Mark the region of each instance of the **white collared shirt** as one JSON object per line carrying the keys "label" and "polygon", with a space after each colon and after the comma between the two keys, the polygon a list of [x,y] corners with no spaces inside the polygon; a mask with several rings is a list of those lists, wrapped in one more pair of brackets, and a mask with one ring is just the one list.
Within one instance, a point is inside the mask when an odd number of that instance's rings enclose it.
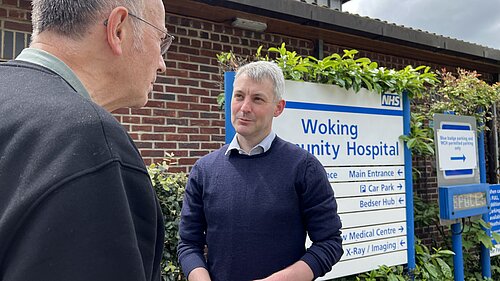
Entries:
{"label": "white collared shirt", "polygon": [[225,153],[225,155],[227,155],[234,149],[238,150],[239,153],[242,154],[251,156],[263,153],[269,150],[273,141],[276,137],[276,133],[272,131],[271,132],[268,136],[267,136],[258,144],[250,150],[250,153],[245,152],[241,147],[238,142],[237,138],[237,134],[234,136]]}

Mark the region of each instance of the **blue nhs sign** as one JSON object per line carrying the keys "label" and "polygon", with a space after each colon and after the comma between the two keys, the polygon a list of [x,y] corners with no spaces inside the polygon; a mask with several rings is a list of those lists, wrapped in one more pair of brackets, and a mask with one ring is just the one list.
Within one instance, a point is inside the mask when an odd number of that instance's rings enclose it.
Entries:
{"label": "blue nhs sign", "polygon": [[401,106],[401,96],[400,96],[396,94],[385,94],[385,93],[381,95],[381,104],[382,106],[399,107]]}

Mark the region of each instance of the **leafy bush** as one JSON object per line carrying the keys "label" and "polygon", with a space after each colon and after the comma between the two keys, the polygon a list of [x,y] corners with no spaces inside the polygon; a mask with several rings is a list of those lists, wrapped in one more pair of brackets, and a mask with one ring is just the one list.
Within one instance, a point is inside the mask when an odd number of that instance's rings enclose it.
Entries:
{"label": "leafy bush", "polygon": [[469,71],[462,69],[457,69],[457,74],[445,71],[441,73],[441,82],[415,100],[413,102],[411,117],[411,130],[409,136],[401,136],[402,140],[406,142],[413,154],[422,156],[434,154],[434,131],[428,124],[432,124],[433,114],[437,113],[452,112],[457,115],[461,115],[474,116],[479,124],[479,130],[488,130],[485,124],[492,119],[493,115],[491,109],[493,104],[500,102],[500,83],[489,85],[480,79],[480,75],[473,71]]}
{"label": "leafy bush", "polygon": [[390,267],[383,265],[376,270],[361,274],[358,276],[356,276],[356,281],[378,281],[382,280],[395,281],[405,281],[410,279],[405,275],[403,266],[396,266]]}
{"label": "leafy bush", "polygon": [[432,252],[417,238],[415,247],[416,251],[416,267],[412,274],[413,274],[413,278],[410,277],[405,267],[400,265],[391,267],[383,265],[374,270],[356,275],[344,277],[333,280],[340,281],[393,281],[405,281],[409,280],[430,281],[453,281],[453,276],[451,258],[454,254],[452,251],[433,248]]}
{"label": "leafy bush", "polygon": [[399,138],[406,143],[407,147],[411,150],[413,154],[424,156],[430,155],[428,156],[434,155],[434,141],[433,130],[427,126],[425,126],[426,119],[426,115],[416,112],[411,112],[410,133],[409,135],[403,135]]}
{"label": "leafy bush", "polygon": [[[415,244],[417,265],[414,274],[416,280],[429,280],[444,281],[448,280],[451,281],[454,279],[452,270],[449,264],[450,259],[448,259],[454,255],[453,251],[433,248],[432,254],[429,249],[425,245],[421,244],[418,239],[416,246]],[[447,260],[448,262],[444,261]]]}
{"label": "leafy bush", "polygon": [[[420,66],[413,68],[410,64],[401,70],[388,69],[380,66],[366,57],[356,58],[358,50],[344,50],[343,54],[332,54],[320,60],[311,56],[303,57],[292,51],[287,50],[284,43],[279,47],[271,47],[266,51],[271,54],[276,54],[276,58],[272,59],[267,54],[264,58],[261,54],[262,46],[260,46],[253,57],[245,57],[237,56],[230,52],[217,55],[221,72],[237,70],[239,66],[252,61],[263,60],[276,62],[283,72],[286,79],[298,81],[337,85],[348,90],[352,89],[356,92],[363,88],[379,93],[396,93],[401,94],[404,90],[411,98],[422,97],[428,86],[436,85],[438,81],[435,73],[430,71],[430,67]],[[217,98],[220,105],[224,103],[224,93]]]}
{"label": "leafy bush", "polygon": [[[492,238],[496,241],[500,241],[500,235],[494,232],[491,233],[493,237],[489,237],[484,230],[491,229],[491,225],[481,219],[477,220],[465,220],[462,222],[464,227],[462,235],[463,256],[465,272],[465,280],[483,280],[481,276],[482,272],[480,258],[480,248],[482,244],[487,248],[491,249],[493,247]],[[448,249],[452,248],[451,241],[451,232],[445,231],[445,227],[439,225],[439,212],[437,202],[433,201],[429,202],[425,202],[419,197],[414,194],[414,218],[416,226],[428,226],[433,225],[437,227],[439,231],[440,241],[443,241]],[[500,267],[496,266],[500,263],[494,259],[498,258],[494,256],[491,260],[492,277],[497,277],[493,280],[500,280]],[[416,249],[417,263],[417,268],[425,263],[419,262],[418,255],[422,256],[421,260],[424,261],[428,255],[428,250],[425,248],[419,248],[418,244]],[[444,262],[448,264],[450,268],[453,268],[452,256],[445,257],[440,257]],[[442,279],[433,279],[437,281]]]}
{"label": "leafy bush", "polygon": [[[356,58],[358,50],[344,50],[342,55],[334,53],[320,60],[310,56],[304,58],[293,52],[288,51],[283,43],[279,48],[269,48],[268,51],[272,53],[277,53],[277,57],[275,60],[282,69],[286,79],[319,83],[324,84],[335,84],[348,90],[352,88],[356,92],[363,88],[379,93],[396,93],[400,94],[406,91],[410,97],[416,97],[421,96],[426,89],[426,85],[433,85],[438,82],[436,74],[430,71],[430,67],[424,66],[420,66],[413,68],[410,64],[401,70],[388,69],[384,67],[379,67],[378,64],[365,57],[361,58]],[[267,55],[265,60],[270,60]],[[259,59],[259,52],[257,56]]]}
{"label": "leafy bush", "polygon": [[478,78],[481,76],[474,71],[469,71],[459,68],[457,75],[444,71],[441,75],[442,83],[437,89],[438,95],[434,96],[435,100],[430,107],[430,114],[435,113],[441,113],[447,111],[451,111],[458,115],[475,116],[479,124],[484,124],[493,118],[490,109],[493,104],[500,101],[500,93],[498,84],[491,86]]}
{"label": "leafy bush", "polygon": [[179,265],[177,255],[177,245],[179,240],[178,229],[180,218],[180,214],[182,207],[183,198],[187,177],[185,173],[169,173],[168,169],[173,157],[169,155],[168,159],[160,163],[152,164],[147,168],[154,188],[158,197],[165,223],[165,233],[164,250],[161,265],[163,269],[162,279],[166,281],[185,280]]}

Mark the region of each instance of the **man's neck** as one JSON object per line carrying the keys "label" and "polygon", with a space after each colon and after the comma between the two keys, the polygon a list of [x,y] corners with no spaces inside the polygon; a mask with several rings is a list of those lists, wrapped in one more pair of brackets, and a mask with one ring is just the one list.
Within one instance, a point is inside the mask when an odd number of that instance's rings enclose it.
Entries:
{"label": "man's neck", "polygon": [[270,132],[266,133],[263,137],[261,136],[257,138],[253,138],[255,139],[245,137],[239,134],[236,136],[238,143],[241,149],[245,151],[248,155],[250,153],[253,148],[259,144],[267,137],[271,134],[271,130]]}
{"label": "man's neck", "polygon": [[255,140],[248,139],[240,135],[237,135],[237,139],[238,143],[239,144],[241,149],[245,151],[246,153],[250,153],[251,149],[261,142],[264,138]]}
{"label": "man's neck", "polygon": [[111,103],[106,100],[106,96],[109,95],[105,81],[109,81],[98,70],[103,68],[94,65],[90,65],[87,63],[91,61],[95,63],[103,60],[96,58],[89,58],[89,56],[100,56],[93,50],[89,49],[88,44],[84,44],[74,40],[48,32],[40,33],[29,47],[32,48],[43,50],[55,56],[66,64],[75,74],[84,86],[93,102],[97,103],[108,111],[111,111],[115,109]]}

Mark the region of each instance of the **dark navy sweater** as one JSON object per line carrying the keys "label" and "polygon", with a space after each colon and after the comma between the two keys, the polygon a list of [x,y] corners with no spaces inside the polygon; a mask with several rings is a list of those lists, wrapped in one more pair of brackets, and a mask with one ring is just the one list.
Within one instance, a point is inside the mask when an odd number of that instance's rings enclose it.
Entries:
{"label": "dark navy sweater", "polygon": [[[247,281],[266,277],[293,264],[299,260],[306,262],[312,270],[315,278],[321,276],[330,271],[332,266],[340,259],[342,252],[340,231],[341,225],[333,192],[321,163],[307,151],[276,137],[270,149],[265,153],[253,156],[240,155],[236,150],[225,156],[226,146],[202,158],[194,165],[188,181],[181,219],[180,230],[179,259],[186,276],[196,267],[204,267],[208,269],[213,281]],[[306,233],[314,244],[309,249],[305,249]],[[204,244],[208,246],[208,260],[206,263],[203,255]]]}

